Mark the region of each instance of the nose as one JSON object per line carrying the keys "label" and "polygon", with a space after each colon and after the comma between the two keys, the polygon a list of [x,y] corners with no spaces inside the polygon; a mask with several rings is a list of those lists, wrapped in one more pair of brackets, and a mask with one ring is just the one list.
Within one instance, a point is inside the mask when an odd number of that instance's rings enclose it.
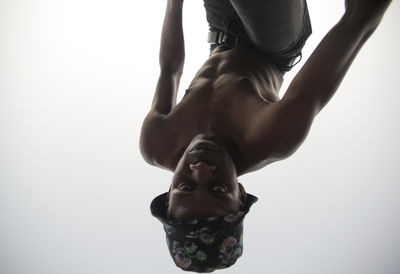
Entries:
{"label": "nose", "polygon": [[206,162],[201,161],[193,164],[190,164],[190,170],[192,171],[192,175],[196,181],[200,182],[199,183],[208,181],[210,179],[213,177],[213,170],[214,172],[216,170],[216,166],[211,164],[206,163]]}

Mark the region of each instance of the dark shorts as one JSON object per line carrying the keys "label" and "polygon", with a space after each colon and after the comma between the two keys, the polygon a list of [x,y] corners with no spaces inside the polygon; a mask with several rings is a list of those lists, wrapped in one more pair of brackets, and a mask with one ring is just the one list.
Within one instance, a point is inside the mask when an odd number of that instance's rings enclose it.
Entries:
{"label": "dark shorts", "polygon": [[301,57],[301,51],[305,43],[312,31],[306,0],[204,0],[204,5],[206,9],[207,17],[211,32],[223,32],[225,36],[230,37],[225,42],[217,41],[211,41],[211,52],[220,44],[233,47],[238,44],[244,44],[262,53],[283,72],[289,71],[298,61]]}

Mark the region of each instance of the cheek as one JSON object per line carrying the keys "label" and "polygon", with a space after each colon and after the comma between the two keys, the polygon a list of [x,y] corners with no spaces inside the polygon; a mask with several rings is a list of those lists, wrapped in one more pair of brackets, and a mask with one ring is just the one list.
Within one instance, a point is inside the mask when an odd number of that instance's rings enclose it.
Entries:
{"label": "cheek", "polygon": [[230,171],[234,172],[235,175],[236,173],[236,167],[231,157],[230,157],[226,155],[225,155],[224,159],[225,165]]}

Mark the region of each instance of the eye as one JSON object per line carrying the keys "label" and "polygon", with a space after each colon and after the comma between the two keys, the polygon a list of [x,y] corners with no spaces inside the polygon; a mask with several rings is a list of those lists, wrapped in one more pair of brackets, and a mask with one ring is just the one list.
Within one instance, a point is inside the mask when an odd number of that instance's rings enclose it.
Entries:
{"label": "eye", "polygon": [[213,189],[214,193],[215,192],[225,193],[226,191],[225,187],[221,186],[214,186]]}
{"label": "eye", "polygon": [[191,191],[193,189],[191,185],[186,184],[183,184],[179,185],[178,189],[182,191]]}

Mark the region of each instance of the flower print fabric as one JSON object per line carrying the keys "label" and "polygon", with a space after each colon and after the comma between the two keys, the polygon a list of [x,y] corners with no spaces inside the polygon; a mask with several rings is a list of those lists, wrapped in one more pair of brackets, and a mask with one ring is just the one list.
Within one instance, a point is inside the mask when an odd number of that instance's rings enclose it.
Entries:
{"label": "flower print fabric", "polygon": [[231,214],[225,216],[224,219],[227,222],[232,223],[236,221],[242,217],[246,214],[244,211],[239,211],[239,212]]}
{"label": "flower print fabric", "polygon": [[224,216],[210,217],[203,219],[190,219],[178,220],[166,218],[166,210],[165,206],[166,192],[154,199],[151,205],[151,210],[153,215],[160,220],[163,225],[166,236],[168,249],[173,260],[178,267],[186,271],[191,271],[203,273],[225,268],[232,266],[242,254],[243,250],[243,221],[250,208],[258,199],[251,194],[247,194],[247,201],[243,211]]}

